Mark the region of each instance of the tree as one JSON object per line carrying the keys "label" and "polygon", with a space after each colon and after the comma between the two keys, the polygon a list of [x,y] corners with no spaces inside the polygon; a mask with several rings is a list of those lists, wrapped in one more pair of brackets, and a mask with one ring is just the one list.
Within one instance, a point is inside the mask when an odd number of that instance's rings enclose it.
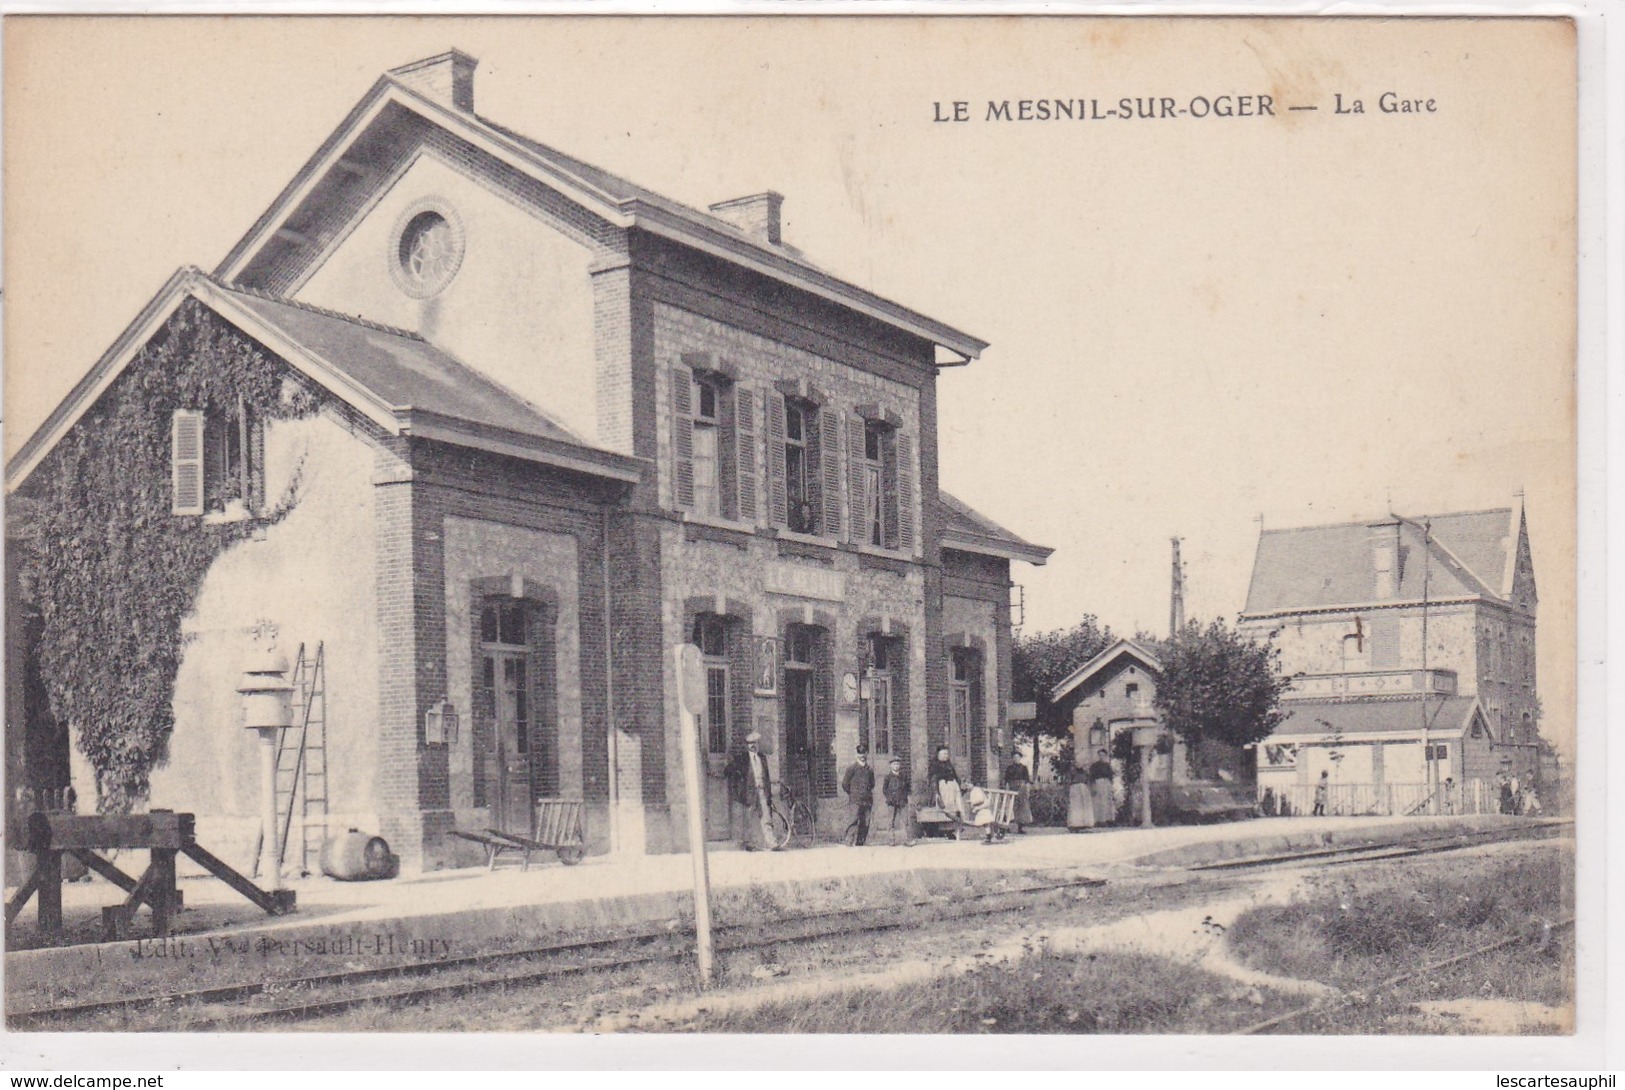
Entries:
{"label": "tree", "polygon": [[1279,707],[1281,695],[1290,687],[1290,680],[1279,673],[1279,651],[1270,644],[1255,642],[1216,620],[1204,628],[1195,620],[1157,648],[1164,669],[1155,693],[1155,706],[1164,723],[1190,745],[1211,740],[1238,747],[1260,741],[1269,736],[1287,717]]}
{"label": "tree", "polygon": [[1021,637],[1015,641],[1012,654],[1013,700],[1035,702],[1037,714],[1035,720],[1018,728],[1018,736],[1029,741],[1037,735],[1062,739],[1062,752],[1056,760],[1070,766],[1070,719],[1050,701],[1050,693],[1058,683],[1113,643],[1116,638],[1108,626],[1102,626],[1094,615],[1085,615],[1076,626]]}

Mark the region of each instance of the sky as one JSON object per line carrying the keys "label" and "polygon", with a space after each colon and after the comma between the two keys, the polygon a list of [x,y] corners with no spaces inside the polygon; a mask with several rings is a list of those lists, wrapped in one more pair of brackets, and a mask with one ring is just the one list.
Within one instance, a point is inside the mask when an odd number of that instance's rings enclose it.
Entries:
{"label": "sky", "polygon": [[[979,361],[941,373],[939,409],[942,487],[1025,537],[1057,549],[1046,567],[1017,566],[1029,632],[1067,626],[1089,613],[1123,633],[1167,627],[1170,536],[1184,538],[1187,616],[1234,618],[1244,604],[1259,528],[1501,507],[1525,495],[1540,598],[1539,675],[1549,734],[1566,746],[1572,723],[1574,652],[1574,68],[1571,30],[1547,21],[956,19],[17,19],[5,34],[5,448],[8,458],[179,265],[214,266],[383,70],[456,46],[480,58],[475,103],[481,114],[696,207],[771,188],[784,194],[784,238],[829,271],[991,342]],[[1185,116],[1061,121],[987,120],[988,102],[1092,99],[1101,113],[1123,98],[1170,99]],[[1274,116],[1211,116],[1212,103],[1240,96],[1270,95]],[[1384,113],[1383,93],[1420,109]],[[961,100],[970,120],[941,123]]]}

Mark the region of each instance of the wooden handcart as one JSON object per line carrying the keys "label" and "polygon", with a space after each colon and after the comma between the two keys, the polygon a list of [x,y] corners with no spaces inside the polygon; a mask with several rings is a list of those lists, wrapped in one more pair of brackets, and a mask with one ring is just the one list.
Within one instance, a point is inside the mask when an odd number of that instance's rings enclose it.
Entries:
{"label": "wooden handcart", "polygon": [[1014,817],[1017,792],[991,788],[966,789],[967,798],[975,791],[983,796],[982,806],[968,805],[970,816],[938,806],[920,807],[915,818],[923,831],[944,835],[952,835],[956,840],[981,839],[986,843],[1002,841],[1015,827]]}
{"label": "wooden handcart", "polygon": [[541,799],[537,801],[533,832],[531,836],[490,828],[477,832],[454,830],[452,835],[479,844],[485,850],[487,870],[494,870],[499,859],[511,855],[518,856],[522,871],[528,871],[532,855],[539,852],[554,852],[561,863],[572,866],[581,862],[585,855],[581,800]]}

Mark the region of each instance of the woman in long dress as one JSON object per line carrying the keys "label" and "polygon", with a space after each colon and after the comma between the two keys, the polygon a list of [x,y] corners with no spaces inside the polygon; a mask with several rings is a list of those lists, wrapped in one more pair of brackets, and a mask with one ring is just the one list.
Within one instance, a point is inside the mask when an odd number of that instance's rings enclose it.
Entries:
{"label": "woman in long dress", "polygon": [[936,757],[929,763],[928,773],[941,807],[947,813],[959,816],[963,820],[968,820],[963,803],[959,776],[951,761],[949,748],[945,746],[938,748]]}
{"label": "woman in long dress", "polygon": [[1097,824],[1106,825],[1113,824],[1115,820],[1115,810],[1112,793],[1113,769],[1106,750],[1100,749],[1094,762],[1089,769],[1090,788]]}
{"label": "woman in long dress", "polygon": [[1067,827],[1070,833],[1092,829],[1097,822],[1086,768],[1075,767],[1071,770],[1068,803]]}

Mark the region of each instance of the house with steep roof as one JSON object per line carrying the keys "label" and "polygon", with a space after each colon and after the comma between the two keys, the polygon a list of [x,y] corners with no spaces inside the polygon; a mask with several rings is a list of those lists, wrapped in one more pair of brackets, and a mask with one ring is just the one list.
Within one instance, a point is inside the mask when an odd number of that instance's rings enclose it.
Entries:
{"label": "house with steep roof", "polygon": [[1416,796],[1398,809],[1444,805],[1426,801],[1442,784],[1489,780],[1504,769],[1526,779],[1537,774],[1539,737],[1536,674],[1537,597],[1525,515],[1521,504],[1511,508],[1262,531],[1240,630],[1274,641],[1293,686],[1282,702],[1292,716],[1259,748],[1259,790],[1280,797],[1299,795],[1325,771],[1332,782],[1371,788],[1360,805],[1378,805],[1378,795]]}
{"label": "house with steep roof", "polygon": [[[836,770],[858,744],[902,759],[921,786],[933,747],[949,744],[962,771],[988,782],[1010,691],[1010,564],[1042,564],[1050,554],[942,492],[937,475],[937,368],[976,359],[986,342],[818,268],[781,237],[781,195],[765,192],[695,210],[493,123],[474,110],[474,59],[455,50],[387,72],[367,92],[213,271],[184,268],[168,281],[7,465],[7,490],[25,500],[65,473],[63,448],[98,427],[133,384],[164,405],[166,463],[162,517],[199,534],[246,519],[254,525],[212,562],[186,619],[167,763],[153,771],[148,804],[196,812],[201,837],[247,857],[258,834],[256,761],[234,689],[255,640],[323,651],[322,751],[285,795],[292,858],[351,826],[382,833],[411,869],[476,862],[456,829],[529,829],[537,798],[582,799],[590,851],[681,851],[687,834],[672,646],[698,644],[706,675],[701,792],[710,836],[727,835],[726,755],[757,731],[779,777],[815,806],[820,828],[840,831]],[[317,409],[261,414],[168,382],[153,362],[182,326],[205,327],[276,371],[286,400]],[[27,723],[18,687],[8,690],[8,719]]]}

